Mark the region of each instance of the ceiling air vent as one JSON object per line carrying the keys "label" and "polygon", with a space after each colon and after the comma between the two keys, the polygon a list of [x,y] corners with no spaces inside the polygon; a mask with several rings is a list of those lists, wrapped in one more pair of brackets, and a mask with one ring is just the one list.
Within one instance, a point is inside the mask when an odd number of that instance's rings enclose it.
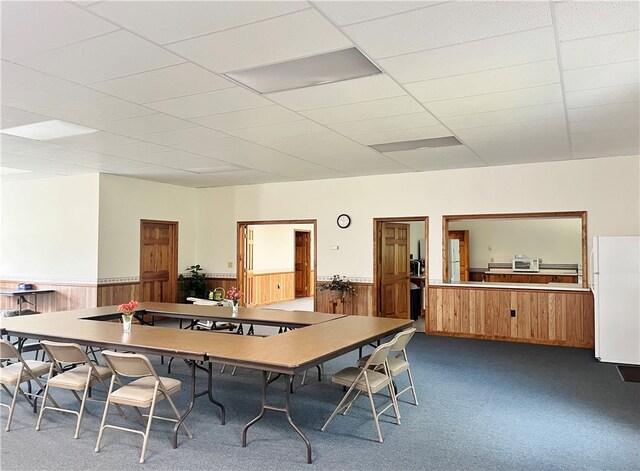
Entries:
{"label": "ceiling air vent", "polygon": [[273,92],[291,90],[352,79],[365,77],[381,73],[379,69],[373,64],[356,48],[341,50],[259,67],[226,73],[226,76],[262,94]]}
{"label": "ceiling air vent", "polygon": [[444,137],[397,142],[372,145],[368,146],[382,153],[413,150],[423,148],[433,148],[453,146],[462,145],[460,141],[453,136]]}

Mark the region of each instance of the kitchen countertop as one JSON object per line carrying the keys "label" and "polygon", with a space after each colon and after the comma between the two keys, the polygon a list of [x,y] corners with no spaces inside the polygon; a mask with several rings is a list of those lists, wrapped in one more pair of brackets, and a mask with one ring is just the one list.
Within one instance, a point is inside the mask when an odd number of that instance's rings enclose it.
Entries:
{"label": "kitchen countertop", "polygon": [[574,270],[563,270],[543,269],[537,272],[521,271],[516,271],[508,269],[492,269],[494,270],[485,271],[484,274],[495,274],[534,275],[560,275],[577,276],[577,272]]}
{"label": "kitchen countertop", "polygon": [[491,289],[495,288],[504,289],[521,289],[542,290],[565,291],[590,291],[590,288],[583,288],[579,283],[549,283],[545,284],[525,283],[511,283],[489,282],[458,282],[454,283],[430,283],[430,286],[440,286],[463,287],[471,288],[475,287],[480,288],[487,288]]}

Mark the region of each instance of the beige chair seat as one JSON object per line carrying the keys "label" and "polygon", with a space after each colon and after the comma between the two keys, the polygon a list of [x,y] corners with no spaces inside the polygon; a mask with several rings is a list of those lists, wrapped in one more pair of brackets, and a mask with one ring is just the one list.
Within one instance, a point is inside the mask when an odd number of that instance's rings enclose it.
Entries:
{"label": "beige chair seat", "polygon": [[[51,363],[32,360],[25,360],[25,364],[30,368],[33,373],[33,377],[26,368],[22,373],[21,381],[24,381],[47,374]],[[0,384],[16,385],[22,367],[21,363],[16,363],[0,368]]]}
{"label": "beige chair seat", "polygon": [[[85,389],[87,378],[90,368],[87,364],[81,365],[50,378],[48,382],[51,387],[78,391]],[[99,382],[104,381],[110,378],[112,374],[108,367],[98,365],[94,365],[94,370],[98,372],[99,378],[92,376],[88,386],[92,386]]]}
{"label": "beige chair seat", "polygon": [[[394,377],[405,371],[409,369],[409,362],[401,358],[389,356],[387,361],[390,373]],[[364,366],[368,360],[369,356],[362,357],[358,361],[358,366]]]}
{"label": "beige chair seat", "polygon": [[[148,376],[137,379],[111,393],[110,398],[110,402],[126,405],[146,408],[150,407],[154,397],[154,388],[156,380],[153,376]],[[173,378],[164,377],[160,377],[160,380],[170,396],[175,393],[181,390],[181,381]],[[159,390],[156,401],[164,400],[165,396],[163,392]]]}
{"label": "beige chair seat", "polygon": [[[332,376],[333,382],[349,387],[353,385],[363,369],[355,367],[348,367],[339,371]],[[390,380],[389,377],[382,373],[368,369],[366,373],[369,380],[369,384],[372,392],[376,393],[388,385]],[[367,384],[363,375],[355,384],[355,389],[363,391],[367,391]]]}

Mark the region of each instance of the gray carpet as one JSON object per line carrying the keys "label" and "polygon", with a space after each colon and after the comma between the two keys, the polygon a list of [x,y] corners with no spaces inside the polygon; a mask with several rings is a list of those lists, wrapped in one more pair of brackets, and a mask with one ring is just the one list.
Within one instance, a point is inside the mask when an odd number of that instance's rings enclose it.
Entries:
{"label": "gray carpet", "polygon": [[[268,412],[266,418],[250,429],[248,448],[241,448],[241,429],[259,410],[259,373],[241,368],[236,375],[214,373],[216,395],[227,407],[227,424],[221,427],[217,408],[201,397],[187,422],[195,437],[191,440],[181,434],[178,448],[172,450],[169,439],[170,423],[157,422],[153,425],[145,465],[137,464],[142,440],[141,436],[107,429],[100,454],[94,452],[102,404],[89,404],[90,413],[84,419],[80,439],[73,440],[74,416],[47,411],[40,433],[34,430],[36,419],[23,400],[19,400],[11,432],[4,432],[7,412],[2,410],[1,461],[2,470],[46,469],[85,470],[166,469],[280,470],[285,469],[436,469],[440,470],[481,469],[563,469],[608,470],[637,469],[640,458],[640,384],[622,382],[614,365],[597,363],[589,350],[416,335],[408,347],[419,394],[419,407],[401,401],[402,425],[395,425],[389,416],[382,419],[383,444],[378,443],[366,400],[361,400],[347,416],[338,416],[324,433],[319,430],[343,394],[340,388],[331,384],[330,373],[355,362],[356,354],[349,354],[326,364],[326,376],[320,384],[313,375],[308,385],[297,387],[293,399],[293,417],[312,441],[314,464],[306,465],[303,443],[287,424],[282,413]],[[183,362],[174,362],[175,376],[186,380],[187,369]],[[176,396],[179,409],[187,405],[187,382],[183,391]],[[67,405],[74,405],[69,393],[59,392],[54,396]],[[282,399],[282,382],[271,389],[273,401]],[[109,415],[112,421],[124,423],[115,412]],[[163,403],[159,411],[166,414],[168,407]],[[204,388],[205,380],[202,375],[198,383]]]}

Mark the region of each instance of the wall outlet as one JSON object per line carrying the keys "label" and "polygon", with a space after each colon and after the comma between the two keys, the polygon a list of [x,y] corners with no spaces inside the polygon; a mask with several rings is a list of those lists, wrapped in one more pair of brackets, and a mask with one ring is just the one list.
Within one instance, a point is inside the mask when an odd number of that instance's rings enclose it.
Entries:
{"label": "wall outlet", "polygon": [[511,317],[516,317],[516,310],[512,310],[514,309],[510,310],[510,313]]}
{"label": "wall outlet", "polygon": [[492,263],[494,262],[494,258],[492,257],[490,260],[491,264]]}
{"label": "wall outlet", "polygon": [[229,261],[227,265],[228,265],[228,268],[233,268],[233,262],[231,261]]}
{"label": "wall outlet", "polygon": [[277,284],[277,289],[280,289],[281,287],[280,283]]}

